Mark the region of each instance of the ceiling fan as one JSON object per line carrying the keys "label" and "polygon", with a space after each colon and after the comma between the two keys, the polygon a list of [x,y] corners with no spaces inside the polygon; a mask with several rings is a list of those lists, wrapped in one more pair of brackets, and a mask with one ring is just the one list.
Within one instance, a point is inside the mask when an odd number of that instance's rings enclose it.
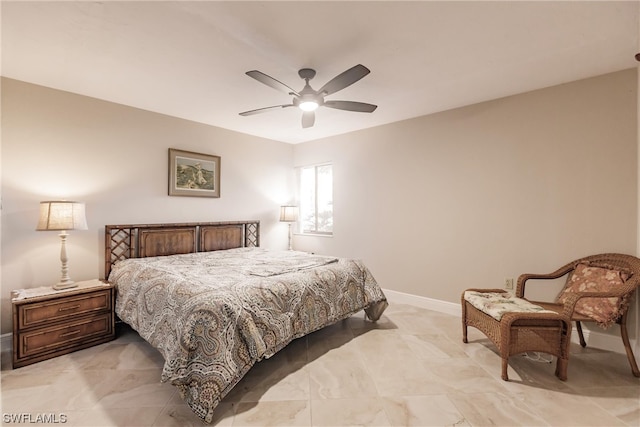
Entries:
{"label": "ceiling fan", "polygon": [[286,107],[298,107],[303,111],[302,118],[302,128],[313,127],[315,120],[315,110],[320,106],[349,111],[370,113],[377,109],[376,105],[361,102],[334,100],[324,100],[325,96],[330,95],[351,85],[370,73],[369,68],[359,64],[334,77],[317,91],[311,88],[309,82],[316,74],[315,70],[308,68],[299,69],[298,75],[305,80],[305,87],[298,92],[281,82],[257,70],[247,71],[247,75],[268,86],[293,96],[292,103],[267,107],[238,113],[242,116],[247,116]]}

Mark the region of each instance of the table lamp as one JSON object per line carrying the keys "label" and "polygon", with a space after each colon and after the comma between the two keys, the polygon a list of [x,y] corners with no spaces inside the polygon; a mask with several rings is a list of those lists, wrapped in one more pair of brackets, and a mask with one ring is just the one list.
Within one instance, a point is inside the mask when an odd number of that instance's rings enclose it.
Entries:
{"label": "table lamp", "polygon": [[46,231],[53,230],[60,231],[61,245],[60,259],[61,261],[61,280],[52,287],[57,290],[76,287],[78,285],[69,277],[68,270],[66,248],[66,240],[68,235],[67,230],[84,230],[88,229],[85,214],[85,203],[69,201],[42,201],[40,204],[40,212],[38,224],[36,230],[41,231]]}
{"label": "table lamp", "polygon": [[297,221],[298,217],[298,206],[293,206],[287,205],[285,206],[281,206],[280,217],[280,222],[288,222],[289,228],[288,249],[292,251],[292,223]]}

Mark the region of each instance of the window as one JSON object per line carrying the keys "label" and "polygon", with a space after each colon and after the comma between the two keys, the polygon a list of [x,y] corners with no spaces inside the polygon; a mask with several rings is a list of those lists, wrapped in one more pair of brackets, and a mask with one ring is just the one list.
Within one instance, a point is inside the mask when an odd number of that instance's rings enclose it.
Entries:
{"label": "window", "polygon": [[324,164],[305,167],[300,167],[299,172],[300,230],[303,233],[327,235],[332,235],[333,231],[333,189],[332,168],[332,164]]}

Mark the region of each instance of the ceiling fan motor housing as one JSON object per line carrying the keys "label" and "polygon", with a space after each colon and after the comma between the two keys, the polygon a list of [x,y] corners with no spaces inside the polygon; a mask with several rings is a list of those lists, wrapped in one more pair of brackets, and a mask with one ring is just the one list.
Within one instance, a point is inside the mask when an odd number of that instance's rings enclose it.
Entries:
{"label": "ceiling fan motor housing", "polygon": [[301,78],[305,80],[310,80],[314,78],[316,74],[316,71],[312,69],[308,68],[302,68],[304,69],[300,69],[298,73]]}

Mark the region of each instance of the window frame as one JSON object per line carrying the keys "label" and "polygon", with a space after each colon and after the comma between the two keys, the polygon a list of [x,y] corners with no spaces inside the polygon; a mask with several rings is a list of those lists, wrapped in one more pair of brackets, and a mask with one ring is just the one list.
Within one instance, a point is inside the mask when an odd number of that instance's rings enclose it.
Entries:
{"label": "window frame", "polygon": [[[297,229],[297,233],[303,235],[326,237],[333,237],[333,202],[334,198],[333,171],[333,164],[330,162],[324,162],[295,167],[297,171],[296,178],[297,198],[299,202],[300,210],[300,215],[298,219]],[[331,231],[324,231],[318,230],[319,224],[318,205],[319,207],[318,194],[318,188],[319,184],[318,175],[318,169],[327,166],[331,167],[331,208]],[[304,222],[302,219],[302,198],[301,194],[302,190],[302,171],[305,169],[310,169],[313,168],[314,184],[314,198],[313,202],[314,218],[314,230],[304,230]]]}

